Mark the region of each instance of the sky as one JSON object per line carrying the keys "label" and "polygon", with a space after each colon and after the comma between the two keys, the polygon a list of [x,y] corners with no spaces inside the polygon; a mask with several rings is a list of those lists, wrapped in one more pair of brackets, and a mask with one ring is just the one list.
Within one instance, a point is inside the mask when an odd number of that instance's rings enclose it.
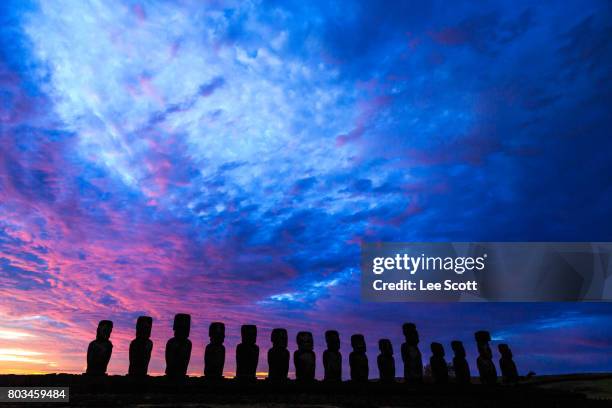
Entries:
{"label": "sky", "polygon": [[351,333],[366,335],[371,377],[376,377],[377,340],[391,338],[400,374],[401,323],[413,320],[420,330],[423,359],[428,362],[430,341],[444,342],[450,360],[450,340],[464,340],[472,370],[476,373],[473,331],[489,329],[495,344],[509,342],[521,374],[612,371],[612,303],[365,303],[359,297],[359,257],[361,241],[612,241],[610,205],[612,198],[612,69],[612,5],[605,1],[526,2],[522,1],[445,2],[359,1],[2,1],[0,15],[0,373],[84,372],[87,344],[94,339],[98,319],[113,319],[111,374],[125,374],[137,315],[154,316],[151,374],[164,373],[163,353],[175,312],[191,313],[193,349],[189,373],[201,376],[209,322],[226,322],[226,374],[231,377],[241,324],[258,324],[259,372],[264,373],[271,328],[287,327],[292,352],[298,330],[312,330],[318,357],[323,352],[325,329],[340,330],[346,378]]}

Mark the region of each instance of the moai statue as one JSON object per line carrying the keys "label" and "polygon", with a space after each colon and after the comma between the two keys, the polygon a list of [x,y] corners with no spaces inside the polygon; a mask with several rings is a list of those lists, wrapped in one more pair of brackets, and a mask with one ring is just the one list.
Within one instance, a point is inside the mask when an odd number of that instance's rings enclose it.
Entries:
{"label": "moai statue", "polygon": [[296,339],[298,348],[294,353],[294,363],[296,375],[296,380],[305,382],[314,381],[315,377],[316,360],[314,351],[313,350],[314,344],[313,337],[311,332],[298,332]]}
{"label": "moai statue", "polygon": [[144,377],[147,375],[148,367],[150,361],[153,343],[150,339],[153,320],[151,316],[139,316],[136,323],[136,338],[131,341],[129,348],[129,364],[128,375],[138,377]]}
{"label": "moai statue", "polygon": [[288,337],[287,330],[283,328],[276,328],[272,330],[271,335],[272,348],[269,349],[267,357],[269,369],[269,374],[268,376],[269,380],[281,382],[287,380],[289,366],[290,354],[287,349],[288,343]]}
{"label": "moai statue", "polygon": [[498,349],[501,355],[499,362],[500,367],[502,375],[502,381],[505,383],[509,383],[514,384],[518,382],[519,378],[517,368],[513,360],[513,355],[511,350],[507,344],[499,344]]}
{"label": "moai statue", "polygon": [[342,381],[342,357],[340,351],[340,339],[338,331],[334,330],[329,330],[325,332],[325,337],[327,348],[323,354],[324,376],[324,381],[334,382],[338,382]]}
{"label": "moai statue", "polygon": [[392,342],[388,339],[379,339],[379,347],[380,353],[377,358],[377,366],[378,364],[380,382],[390,383],[395,381],[395,377],[396,373],[395,368],[395,363]]}
{"label": "moai statue", "polygon": [[402,359],[404,363],[404,378],[407,383],[418,383],[422,382],[423,372],[422,356],[418,347],[419,339],[418,332],[414,323],[405,323],[402,327],[404,336],[406,341],[402,344],[401,349]]}
{"label": "moai statue", "polygon": [[179,313],[175,315],[173,326],[174,336],[166,344],[165,354],[166,366],[165,372],[168,377],[175,378],[185,378],[190,359],[192,347],[192,343],[189,339],[191,315]]}
{"label": "moai statue", "polygon": [[259,348],[256,344],[257,334],[257,327],[254,325],[241,325],[241,342],[236,349],[236,379],[241,380],[252,381],[256,380],[256,372],[259,356]]}
{"label": "moai statue", "polygon": [[467,384],[471,383],[471,375],[468,363],[466,359],[466,353],[462,341],[452,341],[451,344],[454,353],[453,362],[453,367],[454,369],[456,382],[459,384]]}
{"label": "moai statue", "polygon": [[112,331],[113,325],[112,321],[108,320],[101,320],[98,324],[96,336],[96,339],[89,344],[87,352],[87,365],[86,374],[94,376],[101,376],[106,375],[107,367],[111,357],[113,346],[109,339]]}
{"label": "moai statue", "polygon": [[224,345],[225,333],[225,325],[221,322],[212,322],[209,326],[209,333],[210,343],[205,347],[204,362],[204,374],[207,379],[216,380],[223,378],[223,371],[225,359],[225,349]]}
{"label": "moai statue", "polygon": [[492,352],[489,345],[489,341],[491,341],[490,333],[487,331],[479,331],[474,334],[479,354],[477,361],[477,365],[480,377],[480,382],[483,384],[495,384],[497,381],[497,371],[492,359]]}
{"label": "moai statue", "polygon": [[361,334],[355,334],[351,336],[351,345],[353,349],[349,356],[349,360],[351,380],[357,382],[367,382],[368,380],[369,370],[368,361],[366,353],[366,345],[364,336]]}
{"label": "moai statue", "polygon": [[445,359],[445,352],[444,348],[442,344],[436,342],[432,342],[430,346],[432,354],[430,361],[430,365],[433,379],[435,384],[448,384],[448,368],[447,363]]}

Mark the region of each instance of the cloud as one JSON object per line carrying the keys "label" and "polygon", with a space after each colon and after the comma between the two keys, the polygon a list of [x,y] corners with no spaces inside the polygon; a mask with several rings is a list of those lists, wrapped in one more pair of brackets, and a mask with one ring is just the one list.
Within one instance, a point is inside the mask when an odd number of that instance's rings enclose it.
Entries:
{"label": "cloud", "polygon": [[531,10],[525,9],[517,16],[503,21],[498,12],[493,12],[472,16],[461,21],[457,26],[446,28],[432,34],[433,38],[440,43],[446,45],[467,45],[471,47],[476,51],[488,55],[492,55],[498,52],[500,48],[515,40],[528,30],[532,24],[533,14]]}
{"label": "cloud", "polygon": [[[377,2],[241,2],[222,4],[143,2],[132,6],[119,2],[55,2],[3,4],[0,64],[0,294],[3,298],[0,349],[15,349],[18,341],[31,338],[40,363],[21,361],[23,370],[81,372],[84,352],[100,318],[114,319],[112,373],[125,373],[128,346],[138,314],[154,316],[152,371],[163,373],[163,346],[170,334],[173,313],[192,312],[194,345],[206,343],[208,322],[222,320],[228,324],[228,356],[238,337],[240,323],[258,323],[263,348],[272,326],[314,330],[318,352],[322,351],[324,329],[340,328],[345,342],[355,329],[365,334],[372,351],[381,332],[389,333],[396,346],[401,342],[401,322],[417,320],[424,339],[472,341],[472,331],[489,327],[496,335],[508,334],[529,367],[544,372],[594,369],[598,363],[585,345],[600,345],[608,337],[596,325],[611,313],[610,307],[576,304],[568,327],[553,327],[568,314],[568,306],[508,304],[408,305],[365,304],[359,301],[358,275],[359,241],[609,240],[609,76],[603,68],[612,56],[603,41],[610,27],[595,3],[526,8],[500,1],[484,7],[466,4],[384,5]],[[567,341],[544,352],[541,359],[528,357],[533,328],[557,335],[567,329]],[[201,372],[202,347],[194,349],[192,372]],[[585,357],[584,361],[563,361],[569,350]]]}

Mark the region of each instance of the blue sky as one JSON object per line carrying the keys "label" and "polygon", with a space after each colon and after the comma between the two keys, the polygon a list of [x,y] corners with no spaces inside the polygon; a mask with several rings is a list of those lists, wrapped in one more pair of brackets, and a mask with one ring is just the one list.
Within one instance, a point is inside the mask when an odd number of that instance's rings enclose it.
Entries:
{"label": "blue sky", "polygon": [[267,349],[270,328],[288,326],[292,337],[300,329],[313,329],[318,350],[322,350],[324,329],[340,328],[346,355],[351,332],[364,332],[373,358],[378,337],[386,332],[399,351],[401,322],[413,320],[421,327],[425,355],[430,341],[462,340],[472,344],[472,331],[490,327],[495,338],[512,343],[520,368],[538,372],[611,371],[610,304],[369,304],[360,302],[358,288],[359,242],[369,241],[610,241],[611,159],[611,10],[608,2],[424,2],[180,1],[176,2],[10,1],[0,5],[0,282],[0,368],[7,372],[80,371],[84,365],[83,353],[99,319],[112,318],[116,324],[111,372],[125,372],[127,347],[137,314],[154,315],[154,371],[163,372],[163,348],[174,312],[194,314],[192,372],[200,372],[208,322],[221,319],[228,323],[228,347],[234,348],[241,323],[258,323],[261,345]]}

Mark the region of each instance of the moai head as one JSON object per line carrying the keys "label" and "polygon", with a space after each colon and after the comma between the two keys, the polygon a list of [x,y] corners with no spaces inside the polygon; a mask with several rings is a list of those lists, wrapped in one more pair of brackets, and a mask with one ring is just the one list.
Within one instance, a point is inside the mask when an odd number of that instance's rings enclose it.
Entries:
{"label": "moai head", "polygon": [[351,336],[351,345],[354,351],[360,353],[365,353],[366,351],[366,345],[364,336],[361,334],[355,334]]}
{"label": "moai head", "polygon": [[242,325],[241,328],[241,340],[243,344],[248,344],[255,345],[256,343],[257,333],[257,329],[256,325]]}
{"label": "moai head", "polygon": [[288,345],[288,334],[286,329],[282,328],[276,328],[272,330],[271,335],[271,341],[274,347],[276,347],[286,349]]}
{"label": "moai head", "polygon": [[492,353],[488,343],[491,339],[489,331],[476,331],[475,334],[475,339],[477,343],[478,350],[481,355],[486,358],[492,358]]}
{"label": "moai head", "polygon": [[443,345],[441,343],[433,342],[432,342],[430,346],[432,354],[437,357],[444,357],[445,355],[445,353]]}
{"label": "moai head", "polygon": [[136,337],[140,339],[149,339],[151,335],[152,325],[153,321],[152,317],[148,316],[138,316],[136,324]]}
{"label": "moai head", "polygon": [[312,351],[314,346],[314,344],[313,337],[311,332],[302,331],[297,334],[296,339],[297,344],[300,351]]}
{"label": "moai head", "polygon": [[96,340],[101,341],[108,341],[110,338],[113,327],[113,322],[109,320],[101,320],[98,324],[96,336]]}
{"label": "moai head", "polygon": [[220,322],[212,322],[209,326],[209,336],[211,344],[219,344],[217,345],[223,344],[225,336],[225,327],[224,323]]}
{"label": "moai head", "polygon": [[405,336],[406,342],[410,345],[416,346],[419,342],[419,337],[417,329],[415,324],[413,323],[404,323],[402,327],[404,336]]}
{"label": "moai head", "polygon": [[388,339],[380,339],[378,345],[379,343],[379,349],[382,355],[393,355],[393,347],[391,341]]}
{"label": "moai head", "polygon": [[510,359],[512,359],[513,355],[511,350],[507,344],[499,344],[498,347],[498,349],[502,357]]}
{"label": "moai head", "polygon": [[334,330],[329,330],[325,332],[325,338],[328,350],[336,352],[340,350],[340,339],[338,331]]}
{"label": "moai head", "polygon": [[453,351],[455,356],[459,358],[465,358],[466,356],[466,352],[464,348],[463,343],[460,341],[456,340],[451,342],[451,347]]}
{"label": "moai head", "polygon": [[190,332],[190,327],[191,315],[187,314],[180,313],[175,315],[173,326],[174,334],[176,338],[188,339]]}

